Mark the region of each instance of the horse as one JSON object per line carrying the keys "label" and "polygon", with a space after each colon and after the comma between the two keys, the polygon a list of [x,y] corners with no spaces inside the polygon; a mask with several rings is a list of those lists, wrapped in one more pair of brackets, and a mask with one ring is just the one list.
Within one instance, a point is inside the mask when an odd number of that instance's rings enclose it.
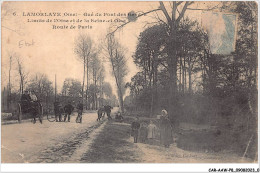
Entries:
{"label": "horse", "polygon": [[97,112],[98,116],[97,121],[100,121],[102,117],[106,116],[105,115],[105,109],[103,108],[99,108]]}
{"label": "horse", "polygon": [[64,109],[64,114],[65,112],[64,119],[64,123],[66,121],[67,115],[68,117],[68,122],[70,122],[70,116],[72,112],[74,109],[74,107],[70,104],[66,104],[68,105],[65,105],[63,109]]}

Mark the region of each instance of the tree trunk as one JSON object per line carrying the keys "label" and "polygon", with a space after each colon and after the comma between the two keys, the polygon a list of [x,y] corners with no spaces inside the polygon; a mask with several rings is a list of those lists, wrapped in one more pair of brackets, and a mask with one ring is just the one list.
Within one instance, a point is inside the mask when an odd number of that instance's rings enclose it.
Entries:
{"label": "tree trunk", "polygon": [[154,75],[155,75],[154,80],[155,91],[153,92],[155,92],[154,95],[154,105],[157,105],[158,101],[158,88],[157,84],[158,78],[158,68],[157,70],[158,66],[158,61],[157,63],[158,59],[156,59],[155,62]]}
{"label": "tree trunk", "polygon": [[[123,96],[122,92],[121,83],[118,82],[120,80],[118,80],[117,81],[119,94],[119,102],[122,114],[123,112],[124,114],[124,109]],[[118,71],[117,69],[118,73],[118,78],[119,79],[120,73],[119,75],[120,71],[119,68],[120,68],[118,65]]]}
{"label": "tree trunk", "polygon": [[11,101],[11,73],[10,75],[11,71],[12,59],[12,55],[10,58],[9,74],[9,80],[8,87],[7,102],[7,108],[9,112]]}
{"label": "tree trunk", "polygon": [[187,89],[187,75],[186,72],[187,74],[186,62],[186,58],[184,58],[184,88],[183,93],[185,93]]}
{"label": "tree trunk", "polygon": [[[154,106],[154,60],[152,60],[152,68],[150,78],[150,82],[151,88],[150,86],[151,92],[151,98],[152,96],[151,101],[150,112],[150,116],[154,115],[153,114]],[[153,83],[151,82],[153,79]]]}
{"label": "tree trunk", "polygon": [[191,69],[192,71],[191,66],[191,59],[189,56],[188,67],[189,72],[188,70],[189,80],[189,94],[193,93],[192,92],[192,83],[191,79],[192,81],[191,76]]}
{"label": "tree trunk", "polygon": [[88,107],[89,100],[88,102],[88,96],[89,82],[89,59],[87,56],[87,87],[86,92],[87,90],[86,103],[86,109],[90,109]]}
{"label": "tree trunk", "polygon": [[147,85],[147,73],[145,59],[144,61],[144,68],[145,66],[144,70],[144,74],[145,84],[145,88]]}
{"label": "tree trunk", "polygon": [[183,58],[179,57],[180,61],[179,59],[180,63],[179,72],[180,75],[179,76],[179,92],[181,92],[182,88],[182,59]]}
{"label": "tree trunk", "polygon": [[171,29],[170,40],[170,44],[168,44],[168,53],[169,51],[168,60],[169,71],[170,79],[170,85],[169,104],[169,115],[172,120],[173,117],[177,117],[179,115],[173,115],[179,112],[175,110],[178,109],[178,105],[177,90],[177,61],[176,42],[176,26],[173,26],[175,25],[174,23],[172,27]]}
{"label": "tree trunk", "polygon": [[185,84],[186,86],[185,73],[186,69],[185,64],[185,57],[183,57],[182,71],[182,92],[184,95],[185,91]]}
{"label": "tree trunk", "polygon": [[5,111],[5,96],[6,98],[5,94],[5,90],[6,90],[4,86],[3,94],[1,98],[2,98],[2,111]]}
{"label": "tree trunk", "polygon": [[83,74],[83,78],[82,91],[82,103],[84,106],[84,91],[85,77],[85,67],[86,69],[85,64],[86,59],[84,56],[84,65],[83,63],[84,68],[82,69],[84,69]]}

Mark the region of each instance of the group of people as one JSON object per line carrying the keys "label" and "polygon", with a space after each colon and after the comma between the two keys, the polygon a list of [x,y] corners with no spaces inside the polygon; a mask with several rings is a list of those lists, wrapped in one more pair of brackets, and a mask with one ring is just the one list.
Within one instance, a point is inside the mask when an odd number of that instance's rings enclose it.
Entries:
{"label": "group of people", "polygon": [[107,114],[108,120],[111,120],[112,118],[110,114],[111,114],[111,109],[114,109],[110,106],[108,105],[104,105],[106,106],[99,108],[97,112],[98,116],[97,121],[100,121],[102,117],[104,117],[105,114]]}
{"label": "group of people", "polygon": [[[54,110],[55,118],[56,122],[61,122],[62,120],[62,114],[64,114],[64,120],[62,121],[66,122],[66,121],[70,122],[70,117],[74,109],[74,107],[71,102],[72,101],[68,101],[63,107],[59,99],[55,99],[54,106]],[[29,112],[36,106],[36,103],[38,103],[38,99],[34,91],[25,91],[23,95],[22,93],[21,100],[23,111],[24,113]],[[98,121],[104,115],[102,114],[107,114],[108,119],[110,120],[112,119],[110,113],[111,115],[111,109],[113,109],[111,106],[107,105],[103,106],[105,107],[101,107],[98,111]],[[78,115],[76,119],[77,124],[78,123],[82,123],[82,117],[83,109],[83,105],[81,101],[79,101],[76,107]]]}
{"label": "group of people", "polygon": [[[56,122],[61,122],[62,120],[62,113],[64,113],[64,122],[66,122],[68,116],[68,122],[70,122],[70,117],[74,109],[74,108],[70,101],[62,108],[61,104],[60,104],[59,100],[56,100],[54,103],[54,109]],[[100,121],[102,116],[106,113],[109,120],[112,119],[110,113],[111,115],[111,111],[112,107],[108,105],[104,105],[106,106],[99,108],[97,112],[98,113],[98,117],[97,121]],[[77,124],[78,123],[82,123],[83,103],[79,101],[76,107],[78,115],[76,119]]]}
{"label": "group of people", "polygon": [[156,143],[157,139],[161,140],[160,141],[160,144],[168,148],[173,141],[172,129],[172,125],[167,112],[164,108],[160,117],[159,123],[159,127],[156,126],[152,120],[151,119],[149,125],[145,124],[147,123],[140,123],[139,119],[137,116],[134,122],[133,121],[131,127],[132,129],[131,134],[134,138],[134,143],[140,142],[143,143],[147,143],[153,145]]}
{"label": "group of people", "polygon": [[[65,123],[68,117],[68,122],[70,122],[70,117],[74,109],[74,107],[71,102],[72,101],[68,101],[66,105],[63,108],[59,100],[57,99],[54,103],[54,108],[55,118],[56,122],[61,122],[62,120],[62,113],[66,114],[64,116],[64,121]],[[77,121],[75,122],[79,123],[82,123],[82,116],[83,108],[83,104],[79,101],[76,108],[78,113]]]}

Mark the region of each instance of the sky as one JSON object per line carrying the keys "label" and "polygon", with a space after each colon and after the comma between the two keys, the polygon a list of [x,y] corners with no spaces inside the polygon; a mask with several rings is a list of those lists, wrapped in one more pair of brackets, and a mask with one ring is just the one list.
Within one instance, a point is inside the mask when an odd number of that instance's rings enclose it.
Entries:
{"label": "sky", "polygon": [[[82,81],[83,75],[83,67],[74,51],[75,41],[76,37],[81,33],[89,35],[93,40],[96,47],[103,42],[111,22],[101,23],[88,22],[74,23],[75,26],[81,25],[87,27],[92,26],[92,29],[53,29],[53,25],[63,26],[65,24],[70,26],[73,22],[68,24],[63,22],[30,22],[30,20],[49,19],[53,20],[56,19],[71,20],[75,19],[86,20],[96,19],[103,20],[113,20],[117,19],[124,20],[128,19],[125,17],[112,16],[116,13],[126,14],[131,11],[139,13],[148,11],[159,7],[159,2],[84,2],[17,2],[10,1],[2,3],[2,53],[1,58],[2,66],[2,88],[7,85],[8,81],[9,56],[15,54],[19,56],[23,62],[25,70],[32,76],[38,73],[46,74],[50,80],[54,83],[56,73],[57,77],[57,85],[58,91],[61,91],[65,78],[75,78]],[[127,49],[126,58],[127,58],[128,74],[126,77],[126,82],[130,81],[132,76],[138,72],[138,68],[133,62],[132,56],[135,51],[139,35],[145,28],[157,21],[155,18],[157,14],[162,20],[166,20],[160,11],[140,18],[136,21],[128,24],[120,30],[116,32],[116,36],[121,44]],[[110,64],[107,63],[108,59],[103,53],[99,56],[103,61],[105,69],[105,81],[111,83],[114,93],[116,93],[116,88],[113,76],[111,74]],[[185,15],[194,20],[201,21],[201,10],[189,10]],[[18,86],[19,84],[18,74],[16,68],[16,63],[14,59],[11,77],[12,75],[12,84]],[[206,8],[217,4],[220,2],[197,2],[191,6],[197,8]],[[28,13],[55,13],[61,13],[61,16],[28,16]],[[92,16],[85,16],[92,13],[95,14],[100,13],[102,17]],[[164,2],[167,8],[171,8],[169,2]],[[120,25],[120,22],[114,23],[112,24]],[[67,16],[76,14],[78,16]]]}

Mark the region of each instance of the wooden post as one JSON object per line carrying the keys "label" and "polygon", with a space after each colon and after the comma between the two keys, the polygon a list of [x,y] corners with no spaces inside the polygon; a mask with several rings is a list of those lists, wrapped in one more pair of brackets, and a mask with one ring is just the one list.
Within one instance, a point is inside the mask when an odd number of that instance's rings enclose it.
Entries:
{"label": "wooden post", "polygon": [[57,90],[56,77],[56,73],[55,76],[55,101],[56,103],[56,98]]}
{"label": "wooden post", "polygon": [[5,86],[4,88],[2,98],[2,113],[5,109]]}

